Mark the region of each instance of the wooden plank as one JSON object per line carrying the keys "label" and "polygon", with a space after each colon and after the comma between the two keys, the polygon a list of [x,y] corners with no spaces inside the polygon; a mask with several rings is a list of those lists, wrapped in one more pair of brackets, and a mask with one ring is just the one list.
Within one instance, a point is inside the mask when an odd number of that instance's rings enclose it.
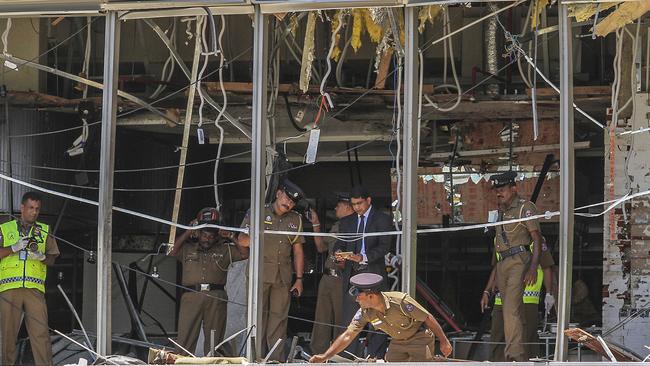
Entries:
{"label": "wooden plank", "polygon": [[[580,96],[601,95],[611,95],[611,86],[575,86],[574,89],[574,97]],[[537,97],[545,97],[558,96],[557,92],[551,88],[537,88]],[[532,96],[532,89],[526,89],[526,93],[528,96]]]}
{"label": "wooden plank", "polygon": [[[326,92],[336,94],[361,94],[366,93],[373,95],[394,95],[394,90],[386,90],[358,88],[349,88],[331,87],[325,89]],[[252,93],[253,87],[252,83],[242,82],[224,82],[224,87],[226,91],[236,93],[243,93],[248,94]],[[279,84],[279,93],[298,94],[302,94],[297,85],[298,84]],[[209,94],[220,94],[221,91],[220,82],[202,82],[202,86],[205,87]],[[307,94],[320,94],[320,85],[310,85]],[[423,92],[429,94],[433,93],[433,84],[428,84],[423,86]]]}
{"label": "wooden plank", "polygon": [[385,87],[387,77],[390,66],[393,53],[393,49],[389,48],[383,55],[380,61],[375,84],[375,89],[384,89]]}

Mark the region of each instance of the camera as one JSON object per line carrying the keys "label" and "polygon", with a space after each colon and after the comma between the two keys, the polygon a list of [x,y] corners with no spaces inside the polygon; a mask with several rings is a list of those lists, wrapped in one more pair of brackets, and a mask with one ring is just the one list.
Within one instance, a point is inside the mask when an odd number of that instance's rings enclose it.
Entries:
{"label": "camera", "polygon": [[38,243],[36,239],[32,237],[28,238],[28,243],[26,247],[27,250],[33,252],[38,252]]}

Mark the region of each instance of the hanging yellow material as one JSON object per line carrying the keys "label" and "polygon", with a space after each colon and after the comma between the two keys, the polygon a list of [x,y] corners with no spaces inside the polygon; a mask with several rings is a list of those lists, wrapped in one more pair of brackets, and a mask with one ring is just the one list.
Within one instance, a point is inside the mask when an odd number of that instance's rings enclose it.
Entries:
{"label": "hanging yellow material", "polygon": [[569,12],[569,16],[574,17],[577,22],[581,22],[586,21],[594,16],[596,13],[604,11],[619,4],[620,3],[614,2],[609,3],[583,4],[573,4],[568,6]]}
{"label": "hanging yellow material", "polygon": [[539,20],[544,8],[550,4],[550,0],[533,0],[535,1],[535,5],[533,11],[531,15],[531,29],[537,29],[539,25]]}
{"label": "hanging yellow material", "polygon": [[423,33],[427,20],[430,24],[434,24],[434,20],[441,14],[443,7],[438,5],[431,5],[429,6],[425,6],[421,8],[418,14],[419,22],[418,29],[419,33]]}
{"label": "hanging yellow material", "polygon": [[375,24],[368,9],[361,9],[365,22],[364,21],[366,31],[368,32],[370,38],[373,43],[378,43],[381,41],[383,34],[383,28],[379,25]]}
{"label": "hanging yellow material", "polygon": [[312,65],[314,58],[314,42],[315,28],[317,12],[313,11],[308,14],[308,17],[303,48],[299,86],[302,92],[305,93],[308,91],[311,77]]}
{"label": "hanging yellow material", "polygon": [[361,36],[363,28],[363,23],[364,21],[363,16],[362,9],[353,9],[352,12],[353,20],[353,24],[351,40],[350,44],[356,53],[362,44],[361,40]]}
{"label": "hanging yellow material", "polygon": [[646,13],[650,11],[650,0],[644,0],[642,1],[624,2],[613,12],[595,26],[594,33],[595,35],[603,37],[612,32],[626,25],[635,21],[641,17]]}
{"label": "hanging yellow material", "polygon": [[295,39],[297,32],[299,25],[298,18],[299,17],[295,14],[291,16],[289,20],[289,26],[290,32]]}

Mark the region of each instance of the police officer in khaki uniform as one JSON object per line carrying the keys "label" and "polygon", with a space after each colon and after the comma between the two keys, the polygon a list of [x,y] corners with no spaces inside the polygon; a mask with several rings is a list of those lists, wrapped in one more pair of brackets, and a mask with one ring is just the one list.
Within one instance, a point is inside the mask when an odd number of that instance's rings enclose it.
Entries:
{"label": "police officer in khaki uniform", "polygon": [[[552,267],[556,264],[544,240],[541,253],[540,264],[538,270],[538,283],[531,286],[526,286],[523,298],[524,320],[524,338],[527,350],[526,359],[528,359],[539,356],[539,338],[537,332],[539,321],[538,319],[541,283],[542,280],[546,291],[546,296],[545,305],[547,314],[550,310],[548,298],[553,298],[554,288],[553,274]],[[505,360],[504,355],[504,345],[500,343],[505,341],[503,321],[503,312],[501,296],[496,285],[496,267],[497,259],[495,254],[492,258],[493,269],[481,299],[481,312],[484,312],[489,306],[489,299],[493,292],[495,295],[495,301],[491,316],[490,342],[494,342],[491,346],[490,361],[497,362],[502,362]]]}
{"label": "police officer in khaki uniform", "polygon": [[[292,293],[296,296],[300,296],[303,291],[304,256],[303,251],[304,238],[301,234],[292,235],[268,234],[264,235],[262,290],[262,307],[263,317],[262,332],[265,338],[265,349],[259,354],[266,354],[279,338],[286,339],[288,316]],[[305,196],[298,186],[285,179],[280,185],[273,203],[265,206],[264,219],[265,230],[302,232],[302,215],[292,210],[297,202]],[[250,246],[250,237],[242,232],[239,236],[239,244],[246,247]],[[270,357],[275,360],[280,360],[283,355],[282,346]],[[242,222],[242,227],[249,227],[249,213]],[[292,274],[295,270],[295,281],[292,286]],[[293,254],[293,272],[291,260]]]}
{"label": "police officer in khaki uniform", "polygon": [[[174,256],[183,264],[182,285],[193,290],[182,294],[178,322],[178,343],[190,352],[195,350],[201,327],[203,324],[204,342],[204,354],[210,352],[211,331],[215,330],[215,345],[223,339],[226,321],[227,296],[224,287],[229,266],[234,262],[247,258],[249,251],[245,248],[241,248],[223,236],[231,235],[213,228],[205,228],[198,230],[187,230],[176,239],[170,255]],[[199,213],[197,218],[190,225],[203,224],[219,224],[219,212],[214,208],[204,208]]]}
{"label": "police officer in khaki uniform", "polygon": [[2,365],[14,365],[17,356],[16,342],[23,316],[23,312],[35,364],[40,365],[52,365],[52,351],[49,333],[47,307],[44,294],[47,266],[52,266],[60,253],[54,235],[50,234],[48,225],[37,221],[40,212],[42,199],[37,192],[28,192],[23,195],[21,202],[21,219],[10,221],[0,225],[0,329],[2,341]]}
{"label": "police officer in khaki uniform", "polygon": [[372,273],[361,273],[350,278],[350,295],[355,297],[360,307],[345,332],[335,340],[325,353],[312,356],[310,363],[323,363],[347,347],[365,327],[369,322],[376,329],[387,333],[392,339],[385,357],[387,362],[421,362],[432,361],[435,347],[435,337],[439,337],[440,347],[443,354],[446,358],[452,353],[452,347],[439,324],[431,314],[407,294],[399,292],[380,292],[384,281],[382,276]]}
{"label": "police officer in khaki uniform", "polygon": [[[531,285],[537,282],[537,270],[542,244],[542,240],[538,221],[533,219],[525,221],[503,224],[496,227],[495,249],[500,259],[496,266],[496,273],[497,285],[500,291],[503,303],[504,329],[506,343],[505,350],[505,361],[526,361],[526,354],[524,328],[524,312],[522,299],[525,285]],[[513,220],[530,217],[537,214],[535,205],[531,202],[518,197],[515,181],[517,174],[511,171],[505,173],[492,176],[493,186],[499,206],[499,221]],[[532,252],[527,249],[533,243]]]}
{"label": "police officer in khaki uniform", "polygon": [[[315,321],[312,332],[311,343],[311,348],[314,353],[321,353],[326,351],[330,344],[341,332],[341,328],[337,327],[342,321],[342,278],[341,270],[344,263],[336,263],[334,256],[334,247],[336,243],[336,239],[331,237],[314,237],[314,242],[319,253],[323,253],[327,252],[328,256],[325,262],[325,269],[319,283],[317,301],[315,313]],[[337,204],[335,208],[335,214],[338,220],[354,213],[349,194],[343,194],[338,195]],[[320,232],[320,222],[314,222],[314,217],[317,220],[316,212],[311,212],[312,224],[314,228],[314,232]],[[339,233],[339,220],[331,228],[330,233]]]}

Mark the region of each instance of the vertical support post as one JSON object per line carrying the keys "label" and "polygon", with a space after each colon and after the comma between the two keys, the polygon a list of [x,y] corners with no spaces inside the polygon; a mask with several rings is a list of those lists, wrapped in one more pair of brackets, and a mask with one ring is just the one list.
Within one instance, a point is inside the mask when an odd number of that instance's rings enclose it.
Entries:
{"label": "vertical support post", "polygon": [[404,115],[403,123],[404,137],[403,167],[402,218],[402,236],[401,240],[402,250],[402,290],[415,298],[416,286],[417,216],[417,193],[418,175],[417,171],[419,158],[419,122],[418,108],[420,100],[419,87],[418,26],[417,7],[405,7],[405,50],[404,61],[405,65],[404,72]]}
{"label": "vertical support post", "polygon": [[[13,176],[12,173],[13,170],[11,154],[12,147],[11,140],[11,129],[9,117],[9,105],[7,93],[5,85],[1,85],[0,88],[4,88],[5,97],[3,99],[3,112],[5,132],[2,143],[5,148],[5,156],[4,154],[6,170],[9,176]],[[10,216],[14,214],[13,195],[13,189],[12,182],[8,181],[3,181],[7,188],[6,193],[7,211]]]}
{"label": "vertical support post", "polygon": [[[179,163],[172,215],[172,222],[177,223],[180,209],[185,168],[187,157],[188,146],[189,140],[195,95],[197,89],[198,73],[202,42],[201,33],[202,17],[197,17],[196,20],[195,46],[190,80],[191,86],[188,91],[188,97],[186,109],[183,134],[181,143]],[[171,225],[168,244],[174,244],[176,233],[176,227]],[[171,250],[172,246],[167,247]]]}
{"label": "vertical support post", "polygon": [[107,355],[111,353],[112,334],[111,319],[112,229],[114,150],[116,129],[117,95],[119,67],[120,35],[120,25],[117,11],[108,11],[105,17],[104,66],[104,84],[102,100],[102,117],[99,182],[97,273],[97,352],[101,355]]}
{"label": "vertical support post", "polygon": [[560,63],[560,198],[559,272],[558,297],[557,305],[558,319],[557,336],[554,361],[567,361],[568,353],[568,340],[563,331],[567,328],[569,322],[572,279],[573,247],[574,197],[574,158],[573,89],[572,36],[571,21],[569,17],[567,5],[559,4],[559,41]]}
{"label": "vertical support post", "polygon": [[268,50],[268,18],[262,12],[259,5],[255,5],[254,19],[253,74],[252,127],[251,197],[249,234],[250,238],[248,299],[248,327],[254,327],[255,344],[249,336],[247,343],[247,356],[250,362],[254,361],[254,351],[261,352],[263,339],[262,332],[262,308],[260,279],[262,272],[261,249],[263,245],[263,222],[265,191],[266,182],[265,177],[266,156],[265,141],[267,130],[267,120],[266,116],[267,104]]}

